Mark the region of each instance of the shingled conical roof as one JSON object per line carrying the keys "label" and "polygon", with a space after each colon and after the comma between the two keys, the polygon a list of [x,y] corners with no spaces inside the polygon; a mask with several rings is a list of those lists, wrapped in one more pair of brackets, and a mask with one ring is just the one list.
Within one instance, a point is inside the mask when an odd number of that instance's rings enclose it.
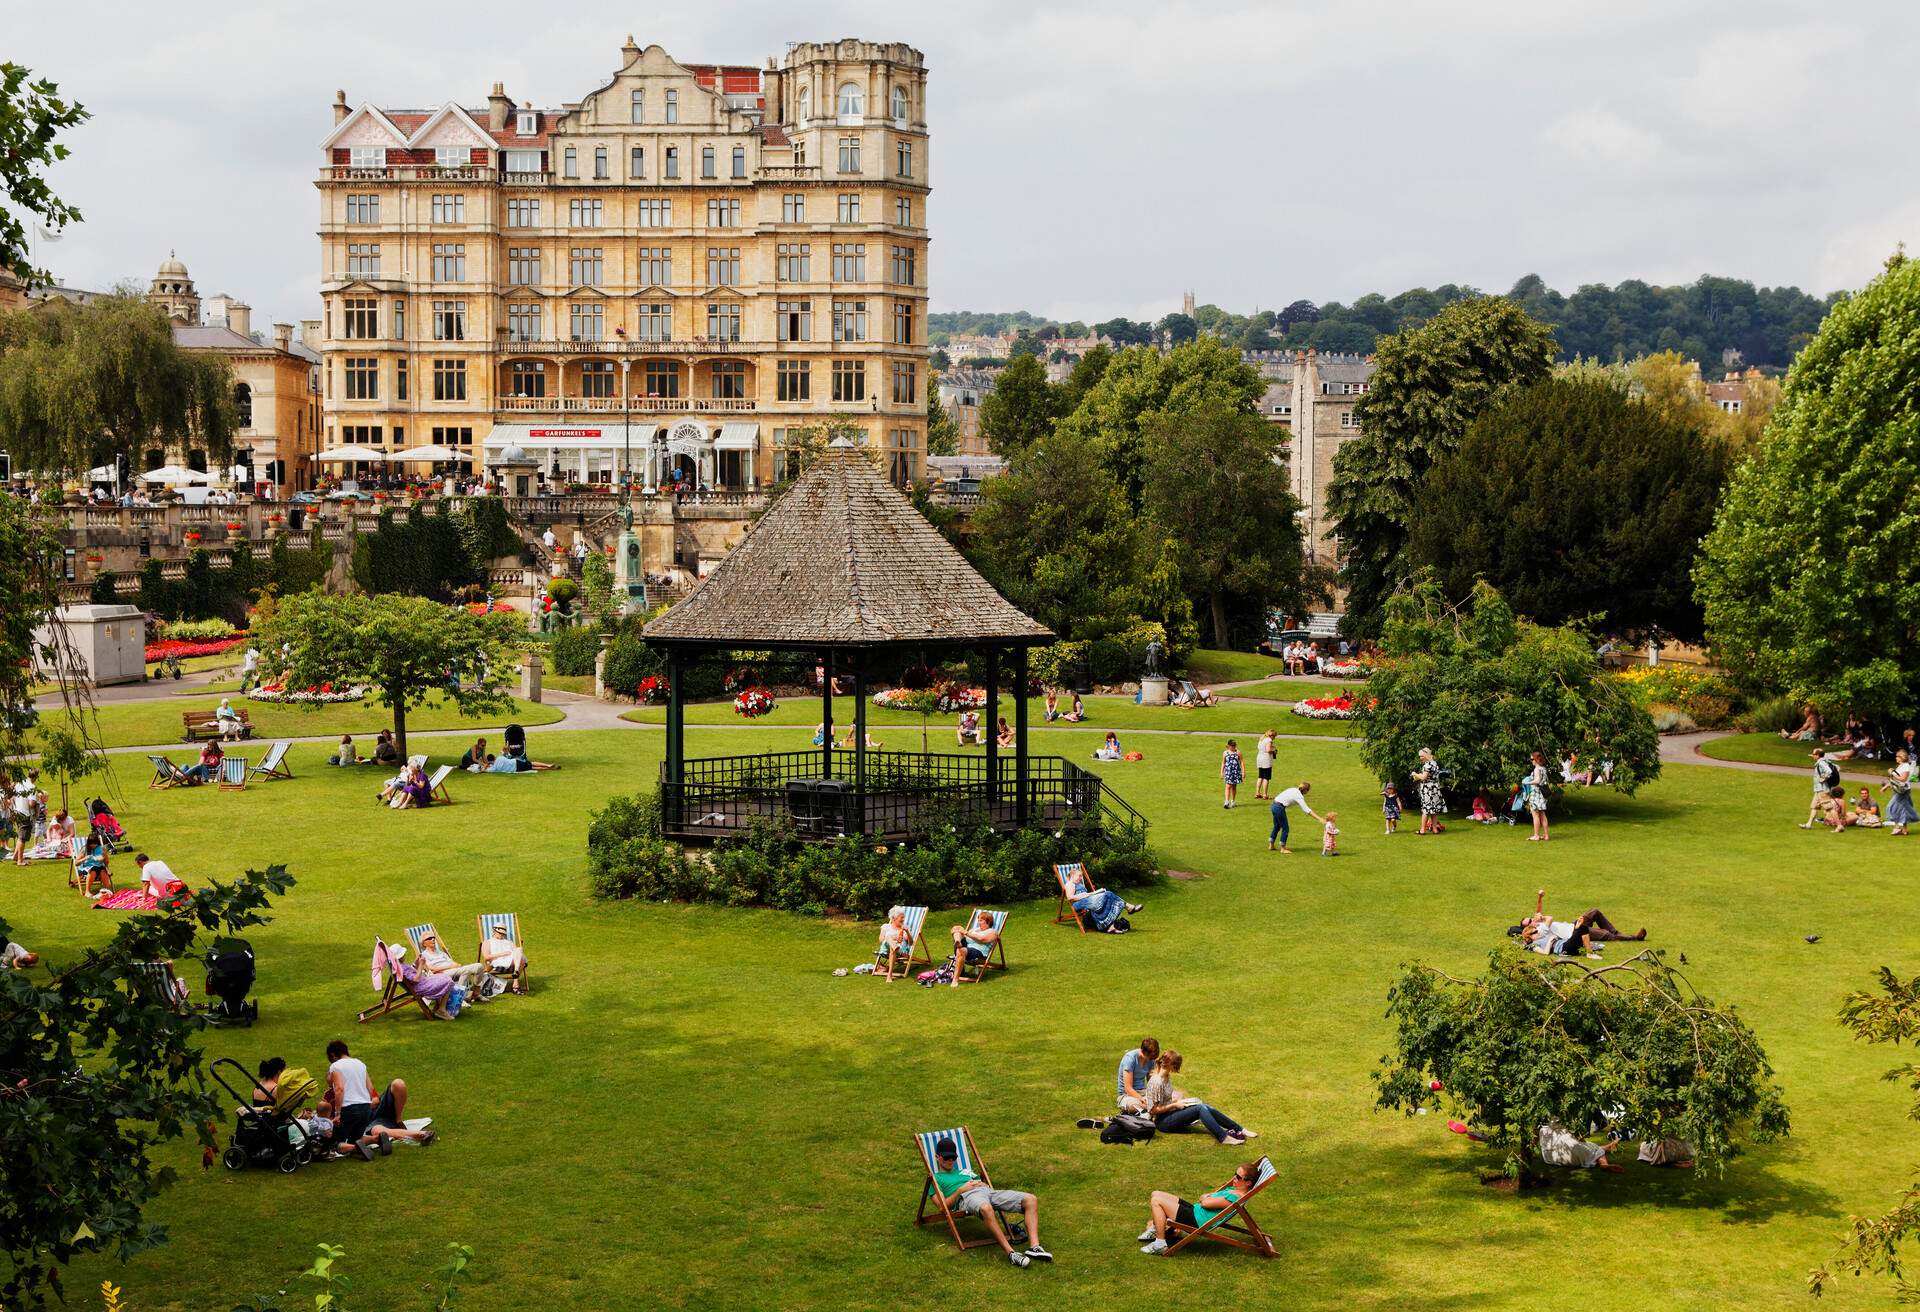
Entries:
{"label": "shingled conical roof", "polygon": [[1034,645],[1052,642],[1054,634],[1007,602],[858,450],[838,442],[813,463],[771,507],[743,541],[682,600],[643,629],[647,641],[751,647],[843,647],[927,644]]}

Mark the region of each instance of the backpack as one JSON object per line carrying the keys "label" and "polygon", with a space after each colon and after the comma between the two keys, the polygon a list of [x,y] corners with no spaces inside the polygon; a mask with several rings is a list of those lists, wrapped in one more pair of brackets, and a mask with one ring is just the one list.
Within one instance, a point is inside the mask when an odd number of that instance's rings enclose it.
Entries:
{"label": "backpack", "polygon": [[1150,1141],[1157,1131],[1152,1119],[1142,1114],[1124,1113],[1112,1117],[1100,1133],[1100,1142],[1108,1144],[1131,1144]]}

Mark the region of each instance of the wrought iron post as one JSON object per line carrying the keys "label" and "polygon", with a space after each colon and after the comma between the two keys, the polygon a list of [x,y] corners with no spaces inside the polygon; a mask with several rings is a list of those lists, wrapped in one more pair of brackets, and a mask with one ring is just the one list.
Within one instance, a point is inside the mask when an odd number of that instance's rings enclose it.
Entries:
{"label": "wrought iron post", "polygon": [[1016,825],[1023,827],[1028,823],[1030,806],[1029,791],[1028,704],[1027,698],[1029,651],[1025,646],[1015,651],[1014,668],[1014,681],[1016,757],[1015,765],[1017,794],[1015,805]]}
{"label": "wrought iron post", "polygon": [[987,651],[985,680],[986,710],[985,754],[988,783],[989,824],[995,819],[994,810],[1000,799],[1000,783],[998,767],[998,712],[1000,653],[997,648]]}
{"label": "wrought iron post", "polygon": [[854,795],[852,804],[855,814],[851,829],[857,833],[866,833],[867,757],[865,659],[856,655],[853,673],[854,689],[854,725],[855,747]]}

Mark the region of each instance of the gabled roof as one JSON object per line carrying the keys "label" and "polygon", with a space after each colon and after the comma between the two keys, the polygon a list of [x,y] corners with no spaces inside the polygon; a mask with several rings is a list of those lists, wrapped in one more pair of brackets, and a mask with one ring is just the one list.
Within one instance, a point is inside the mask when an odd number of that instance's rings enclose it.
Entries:
{"label": "gabled roof", "polygon": [[450,118],[466,128],[471,135],[470,146],[490,147],[495,143],[491,133],[466,110],[450,101],[412,131],[410,145],[424,145],[443,121]]}
{"label": "gabled roof", "polygon": [[745,647],[836,648],[895,645],[1039,645],[1053,642],[1054,634],[1003,599],[878,470],[867,454],[842,441],[819,457],[769,509],[741,544],[679,602],[642,632],[648,642]]}
{"label": "gabled roof", "polygon": [[384,127],[393,137],[393,145],[402,147],[406,145],[410,129],[403,129],[385,112],[374,106],[362,104],[338,124],[321,144],[323,149],[331,148],[365,118],[371,118]]}

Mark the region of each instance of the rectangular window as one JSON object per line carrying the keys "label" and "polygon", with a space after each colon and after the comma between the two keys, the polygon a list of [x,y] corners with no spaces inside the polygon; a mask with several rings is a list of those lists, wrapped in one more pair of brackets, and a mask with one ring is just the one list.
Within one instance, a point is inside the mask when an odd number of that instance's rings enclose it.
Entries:
{"label": "rectangular window", "polygon": [[654,398],[676,398],[680,396],[679,373],[678,365],[670,361],[647,361],[644,366],[643,381],[646,396]]}
{"label": "rectangular window", "polygon": [[668,89],[664,91],[664,121],[669,124],[678,123],[678,97],[677,90]]}
{"label": "rectangular window", "polygon": [[670,146],[665,148],[664,159],[664,177],[676,180],[679,176],[679,157],[678,148]]}
{"label": "rectangular window", "polygon": [[563,151],[563,176],[568,179],[578,179],[578,159],[577,148],[568,145]]}
{"label": "rectangular window", "polygon": [[510,365],[511,395],[518,397],[542,397],[546,395],[544,362],[534,361],[515,361]]}
{"label": "rectangular window", "polygon": [[716,157],[714,147],[709,145],[702,148],[701,155],[701,177],[705,179],[711,179],[716,177]]}
{"label": "rectangular window", "polygon": [[909,345],[913,343],[914,310],[911,302],[896,302],[892,308],[892,340],[894,344]]}
{"label": "rectangular window", "polygon": [[509,285],[518,286],[537,286],[540,281],[541,250],[537,247],[510,247],[508,251]]}
{"label": "rectangular window", "polygon": [[913,148],[910,142],[898,142],[896,152],[896,169],[898,177],[909,178],[913,177]]}
{"label": "rectangular window", "polygon": [[858,174],[861,168],[860,153],[860,139],[856,137],[843,137],[839,139],[838,154],[839,172],[843,174]]}
{"label": "rectangular window", "polygon": [[348,264],[347,271],[349,275],[378,276],[380,272],[380,244],[348,244]]}
{"label": "rectangular window", "polygon": [[838,221],[842,223],[856,223],[860,221],[860,204],[861,198],[858,193],[843,193],[838,196]]}
{"label": "rectangular window", "polygon": [[774,450],[773,455],[773,478],[776,483],[781,483],[798,476],[800,469],[801,457],[798,451],[789,451],[786,446],[788,429],[776,427],[773,431]]}
{"label": "rectangular window", "polygon": [[379,220],[379,196],[376,194],[350,195],[346,199],[346,222],[350,224],[377,224]]}
{"label": "rectangular window", "polygon": [[645,342],[666,342],[671,340],[672,306],[665,303],[644,303],[638,306],[638,340]]}
{"label": "rectangular window", "polygon": [[641,179],[646,176],[645,161],[645,149],[639,146],[635,146],[630,149],[630,178]]}
{"label": "rectangular window", "polygon": [[464,243],[435,243],[432,247],[432,280],[445,282],[464,282],[466,278]]}
{"label": "rectangular window", "polygon": [[603,280],[603,248],[583,248],[575,247],[570,250],[570,286],[599,286]]}
{"label": "rectangular window", "polygon": [[384,169],[386,162],[386,148],[377,146],[354,146],[349,148],[349,161],[350,167],[357,170],[364,169]]}
{"label": "rectangular window", "polygon": [[374,357],[345,357],[345,398],[349,400],[378,400],[378,360]]}
{"label": "rectangular window", "polygon": [[466,401],[466,361],[462,359],[444,359],[438,358],[433,360],[433,400],[438,401]]}
{"label": "rectangular window", "polygon": [[671,202],[667,200],[642,200],[639,204],[639,227],[671,227]]}
{"label": "rectangular window", "polygon": [[731,152],[731,176],[735,179],[743,179],[747,178],[746,159],[746,152],[743,146],[735,146]]}
{"label": "rectangular window", "polygon": [[738,286],[740,279],[740,248],[722,248],[714,247],[707,250],[707,285],[712,286]]}
{"label": "rectangular window", "polygon": [[782,196],[782,222],[793,224],[805,223],[805,193],[789,193]]}
{"label": "rectangular window", "polygon": [[744,361],[719,361],[711,366],[712,397],[716,399],[745,399],[746,393]]}
{"label": "rectangular window", "polygon": [[890,429],[887,456],[889,480],[898,486],[904,486],[915,478],[917,471],[917,459],[918,435],[914,429]]}
{"label": "rectangular window", "polygon": [[409,396],[408,358],[400,355],[395,361],[396,371],[396,382],[395,395],[397,400],[406,401]]}
{"label": "rectangular window", "polygon": [[472,446],[472,428],[465,426],[433,426],[430,430],[432,444],[452,447],[461,446]]}
{"label": "rectangular window", "polygon": [[598,341],[604,339],[604,305],[598,302],[570,304],[570,330],[572,341]]}
{"label": "rectangular window", "polygon": [[916,252],[914,248],[906,246],[892,246],[891,251],[891,282],[904,286],[913,286],[916,282]]}
{"label": "rectangular window", "polygon": [[644,122],[644,89],[636,89],[631,92],[630,122],[637,124]]}
{"label": "rectangular window", "polygon": [[383,428],[379,425],[345,425],[340,429],[342,445],[369,446],[377,447],[381,445]]}
{"label": "rectangular window", "polygon": [[1343,411],[1340,415],[1340,427],[1347,429],[1352,429],[1360,427],[1359,426],[1352,411]]}
{"label": "rectangular window", "polygon": [[741,207],[739,200],[708,200],[708,226],[718,228],[739,227]]}
{"label": "rectangular window", "polygon": [[581,366],[581,397],[603,399],[615,396],[614,375],[615,367],[612,361],[588,361]]}
{"label": "rectangular window", "polygon": [[905,196],[896,198],[895,206],[896,210],[895,219],[896,225],[902,227],[913,227],[912,200]]}
{"label": "rectangular window", "polygon": [[810,243],[778,243],[776,247],[776,272],[778,282],[810,282]]}
{"label": "rectangular window", "polygon": [[507,201],[507,227],[537,227],[540,222],[540,203],[538,199],[520,198]]}
{"label": "rectangular window", "polygon": [[866,278],[864,243],[833,243],[832,278],[834,282],[863,282]]}
{"label": "rectangular window", "polygon": [[777,340],[784,341],[811,341],[811,302],[803,300],[777,302]]}
{"label": "rectangular window", "polygon": [[910,405],[914,403],[917,389],[916,367],[912,362],[897,361],[892,364],[892,398],[894,403]]}
{"label": "rectangular window", "polygon": [[868,340],[867,306],[865,301],[836,301],[832,304],[833,320],[833,340],[837,342],[862,342]]}
{"label": "rectangular window", "polygon": [[539,340],[541,316],[540,306],[536,304],[513,304],[508,307],[509,340],[524,342]]}
{"label": "rectangular window", "polygon": [[710,303],[707,307],[707,337],[712,340],[733,342],[741,339],[741,306],[737,303]]}
{"label": "rectangular window", "polygon": [[802,360],[783,360],[776,363],[777,400],[789,402],[801,402],[810,401],[810,362]]}
{"label": "rectangular window", "polygon": [[465,301],[437,300],[433,303],[433,339],[439,341],[465,341]]}
{"label": "rectangular window", "polygon": [[396,299],[393,303],[393,338],[397,341],[406,341],[406,301]]}
{"label": "rectangular window", "polygon": [[640,247],[638,251],[637,278],[640,286],[666,286],[672,285],[671,264],[671,247]]}
{"label": "rectangular window", "polygon": [[510,150],[505,153],[505,168],[510,175],[517,175],[523,179],[539,180],[544,174],[543,152],[538,150]]}
{"label": "rectangular window", "polygon": [[471,164],[471,148],[459,146],[441,146],[435,148],[435,163],[438,168],[464,168]]}
{"label": "rectangular window", "polygon": [[576,199],[569,201],[569,219],[571,227],[602,227],[604,201],[600,199],[583,200]]}
{"label": "rectangular window", "polygon": [[344,337],[348,339],[372,339],[378,337],[378,300],[371,298],[345,298],[342,303],[344,314]]}
{"label": "rectangular window", "polygon": [[465,196],[461,194],[434,194],[431,199],[431,222],[435,224],[458,223],[465,223],[464,206]]}
{"label": "rectangular window", "polygon": [[596,146],[594,153],[594,178],[603,180],[609,178],[609,155],[606,146]]}
{"label": "rectangular window", "polygon": [[832,365],[832,401],[838,404],[862,402],[866,399],[865,361],[857,360],[833,360]]}

